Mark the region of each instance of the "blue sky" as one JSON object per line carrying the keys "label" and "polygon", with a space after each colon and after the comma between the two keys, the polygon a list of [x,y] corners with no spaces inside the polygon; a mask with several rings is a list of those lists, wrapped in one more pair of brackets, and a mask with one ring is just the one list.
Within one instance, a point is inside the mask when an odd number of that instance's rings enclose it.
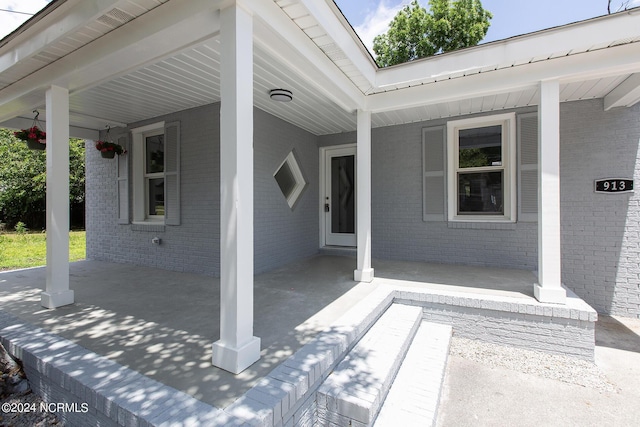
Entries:
{"label": "blue sky", "polygon": [[[607,14],[607,0],[482,0],[482,6],[493,14],[490,28],[483,42],[489,42],[586,19]],[[409,4],[411,0],[335,0],[338,5],[370,51],[374,35],[386,32],[388,24],[395,15],[404,5]],[[612,0],[612,12],[616,11],[624,4],[628,4],[628,8],[640,6],[640,0]],[[428,9],[428,0],[419,0],[420,4]]]}

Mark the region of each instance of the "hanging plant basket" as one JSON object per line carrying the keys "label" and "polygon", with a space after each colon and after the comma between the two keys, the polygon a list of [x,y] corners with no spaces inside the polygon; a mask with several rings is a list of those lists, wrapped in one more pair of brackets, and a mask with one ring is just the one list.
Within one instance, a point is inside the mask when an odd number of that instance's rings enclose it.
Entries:
{"label": "hanging plant basket", "polygon": [[110,126],[107,126],[107,131],[104,140],[98,140],[95,145],[97,150],[100,151],[102,159],[103,158],[111,159],[115,158],[115,155],[121,155],[126,153],[126,150],[120,145],[116,143],[111,142],[110,135]]}
{"label": "hanging plant basket", "polygon": [[28,140],[30,139],[26,140],[27,147],[32,150],[45,150],[46,148],[46,144],[38,141],[36,140]]}
{"label": "hanging plant basket", "polygon": [[27,129],[22,129],[19,131],[14,132],[14,136],[19,139],[26,142],[29,149],[36,150],[45,150],[46,146],[46,133],[41,130],[42,126],[38,120],[39,112],[36,110],[34,110],[35,116],[31,127]]}

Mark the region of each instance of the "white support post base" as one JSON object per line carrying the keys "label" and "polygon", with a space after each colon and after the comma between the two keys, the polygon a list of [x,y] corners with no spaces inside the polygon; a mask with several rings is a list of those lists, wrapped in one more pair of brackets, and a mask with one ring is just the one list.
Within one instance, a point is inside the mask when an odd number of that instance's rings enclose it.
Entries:
{"label": "white support post base", "polygon": [[369,283],[373,281],[374,277],[374,269],[372,268],[368,268],[370,269],[358,270],[359,269],[354,270],[354,281],[359,282],[364,282]]}
{"label": "white support post base", "polygon": [[212,344],[213,355],[212,360],[213,364],[218,367],[234,374],[239,374],[254,363],[260,358],[260,348],[261,342],[260,338],[254,336],[245,344],[239,347],[230,347],[221,341],[217,341]]}
{"label": "white support post base", "polygon": [[67,291],[55,292],[51,292],[43,291],[41,294],[41,305],[46,308],[55,309],[62,306],[69,305],[74,303],[74,290],[65,290]]}
{"label": "white support post base", "polygon": [[566,304],[566,290],[561,287],[554,287],[542,286],[538,284],[534,284],[534,297],[540,302],[545,303]]}

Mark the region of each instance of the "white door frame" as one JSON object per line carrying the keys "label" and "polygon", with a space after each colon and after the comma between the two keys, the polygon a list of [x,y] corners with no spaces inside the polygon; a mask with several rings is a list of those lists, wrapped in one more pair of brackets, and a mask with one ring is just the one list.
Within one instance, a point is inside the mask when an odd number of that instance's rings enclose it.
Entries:
{"label": "white door frame", "polygon": [[[319,151],[320,163],[319,172],[320,176],[319,183],[319,202],[318,206],[319,210],[319,237],[320,247],[327,247],[327,215],[325,208],[327,193],[330,187],[330,162],[326,162],[329,155],[354,155],[354,161],[356,154],[356,143],[347,144],[332,146],[320,147]],[[355,231],[352,239],[354,240],[340,244],[333,243],[333,246],[348,246],[355,247],[357,244],[357,236]],[[354,219],[357,221],[357,203],[355,207],[356,210]],[[357,170],[354,170],[354,177],[357,176]],[[357,167],[357,160],[353,167]],[[356,191],[358,186],[356,180]],[[357,230],[357,223],[354,228]],[[356,196],[354,193],[354,201]]]}

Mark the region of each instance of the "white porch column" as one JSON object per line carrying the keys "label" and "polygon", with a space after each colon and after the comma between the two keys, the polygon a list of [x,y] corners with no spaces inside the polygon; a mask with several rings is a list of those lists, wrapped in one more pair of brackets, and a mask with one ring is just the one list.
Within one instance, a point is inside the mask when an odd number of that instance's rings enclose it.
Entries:
{"label": "white porch column", "polygon": [[374,270],[371,266],[371,111],[357,110],[357,151],[356,155],[357,163],[356,167],[357,171],[356,182],[357,187],[356,194],[357,198],[356,202],[357,218],[357,268],[354,272],[354,280],[360,282],[371,282],[374,277]]}
{"label": "white porch column", "polygon": [[560,166],[559,123],[559,83],[555,81],[547,81],[539,83],[540,99],[538,114],[539,133],[538,210],[538,282],[534,288],[535,297],[541,302],[557,303],[564,304],[566,300],[566,292],[561,283],[561,242],[560,219]]}
{"label": "white porch column", "polygon": [[69,289],[69,139],[69,108],[68,89],[56,86],[52,86],[46,93],[46,207],[46,289],[41,295],[41,305],[48,308],[55,308],[74,303],[74,292]]}
{"label": "white porch column", "polygon": [[260,339],[253,336],[253,296],[254,274],[253,220],[253,19],[250,13],[234,3],[222,10],[220,18],[221,62],[220,81],[221,91],[221,143],[220,154],[221,178],[221,261],[220,340],[213,343],[213,364],[237,375],[260,358]]}

